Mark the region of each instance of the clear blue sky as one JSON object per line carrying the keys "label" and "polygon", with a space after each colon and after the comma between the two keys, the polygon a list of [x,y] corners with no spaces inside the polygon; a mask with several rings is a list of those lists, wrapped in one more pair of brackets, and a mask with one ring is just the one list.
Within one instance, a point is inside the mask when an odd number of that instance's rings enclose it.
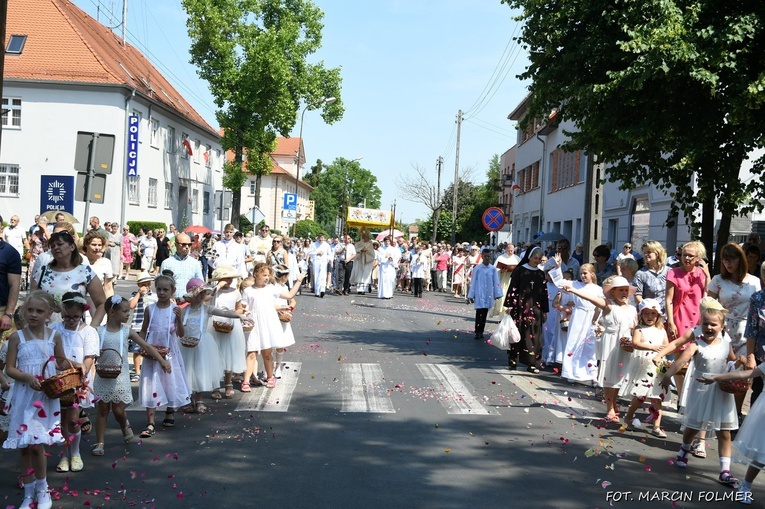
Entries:
{"label": "clear blue sky", "polygon": [[[490,158],[509,149],[515,142],[515,129],[506,116],[526,96],[526,86],[515,77],[527,66],[526,55],[511,39],[520,29],[512,18],[516,13],[497,0],[313,0],[325,13],[322,47],[313,57],[329,67],[342,66],[342,97],[346,111],[342,120],[332,125],[324,124],[318,112],[306,112],[303,133],[308,168],[318,159],[329,164],[338,157],[349,159],[364,157],[359,163],[377,177],[382,194],[382,208],[388,208],[396,199],[397,217],[406,223],[427,217],[429,211],[421,204],[405,201],[398,195],[400,176],[412,173],[414,164],[429,171],[435,184],[437,157],[443,156],[442,189],[454,181],[456,120],[457,110],[468,111],[461,129],[460,168],[474,167],[474,182],[483,181]],[[142,50],[211,125],[217,126],[214,106],[205,81],[199,79],[189,61],[185,16],[179,0],[131,0],[128,5],[128,41]],[[95,18],[100,4],[100,22],[109,25],[108,10],[115,10],[114,26],[119,23],[122,0],[73,0]],[[292,135],[298,135],[299,118]]]}

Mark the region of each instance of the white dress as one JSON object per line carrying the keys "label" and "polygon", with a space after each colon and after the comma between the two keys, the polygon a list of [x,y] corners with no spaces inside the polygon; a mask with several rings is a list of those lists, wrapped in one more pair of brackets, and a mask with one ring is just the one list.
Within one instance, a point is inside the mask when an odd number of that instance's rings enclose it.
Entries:
{"label": "white dress", "polygon": [[[658,372],[652,360],[656,351],[635,349],[631,356],[630,367],[627,384],[624,385],[628,390],[627,394],[633,397],[652,399],[669,400],[660,384],[663,378],[662,374]],[[642,337],[642,342],[654,346],[661,346],[666,336],[663,328],[641,325],[640,329]]]}
{"label": "white dress", "polygon": [[244,290],[244,299],[251,312],[255,327],[249,332],[246,342],[246,352],[252,352],[266,350],[276,347],[282,340],[284,333],[276,309],[276,301],[282,292],[280,288],[274,285],[268,285],[261,288],[250,287]]}
{"label": "white dress", "polygon": [[[116,361],[116,355],[112,351],[104,352],[107,348],[115,350],[120,353],[122,361],[120,374],[115,378],[102,378],[96,373],[94,377],[93,389],[96,397],[105,403],[123,403],[127,405],[133,403],[133,398],[129,372],[128,349],[130,326],[121,324],[119,331],[111,332],[106,329],[106,325],[98,327],[98,333],[100,348],[105,362],[108,354],[108,362]],[[149,363],[156,364],[151,359]]]}
{"label": "white dress", "polygon": [[746,339],[744,335],[752,295],[761,289],[760,279],[748,273],[740,285],[729,279],[723,279],[719,274],[714,276],[708,286],[708,291],[718,294],[718,300],[729,312],[725,318],[725,328],[732,341],[732,345],[736,355],[746,355]]}
{"label": "white dress", "polygon": [[[278,348],[285,348],[295,344],[295,338],[291,326],[291,322],[280,322],[284,333],[281,339],[276,342],[275,347]],[[289,306],[289,300],[280,298],[277,297],[276,302],[277,307]],[[285,285],[276,285],[281,294],[289,293],[289,288]]]}
{"label": "white dress", "polygon": [[[246,348],[245,333],[242,328],[241,319],[231,319],[215,316],[213,320],[231,324],[234,328],[228,333],[215,332],[210,319],[208,332],[212,334],[218,347],[221,367],[225,372],[241,373],[246,369]],[[213,307],[234,311],[238,302],[242,300],[240,292],[235,288],[229,286],[215,292],[213,299]]]}
{"label": "white dress", "polygon": [[[750,408],[747,416],[736,435],[733,445],[734,458],[738,462],[746,464],[752,461],[765,464],[765,433],[763,433],[763,427],[765,424],[765,398],[760,397],[756,401]],[[765,373],[765,363],[761,363],[758,367],[759,370]]]}
{"label": "white dress", "polygon": [[190,402],[190,391],[186,377],[185,368],[180,351],[179,341],[176,335],[175,316],[172,310],[176,307],[172,304],[166,308],[159,308],[157,304],[153,304],[148,308],[150,322],[147,329],[146,342],[154,346],[166,347],[170,349],[166,357],[171,366],[171,373],[165,373],[160,364],[156,361],[148,357],[143,358],[139,391],[139,404],[146,408],[156,408],[164,405],[174,408],[184,406]]}
{"label": "white dress", "polygon": [[376,259],[378,263],[379,278],[378,287],[378,298],[389,299],[393,297],[397,282],[396,278],[397,270],[400,258],[400,251],[392,246],[387,248],[382,247],[377,250]]}
{"label": "white dress", "polygon": [[[11,418],[7,440],[3,444],[3,449],[18,449],[37,444],[50,445],[63,443],[65,438],[61,435],[60,418],[60,400],[46,397],[45,392],[33,390],[27,383],[16,380],[13,386],[11,398]],[[47,340],[34,338],[26,339],[23,330],[17,330],[19,341],[16,366],[21,372],[41,374],[43,366],[54,353],[54,331],[50,332]],[[48,378],[56,373],[55,361],[47,362],[43,377]],[[33,406],[36,401],[42,403],[40,408]]]}
{"label": "white dress", "polygon": [[[560,317],[559,312],[553,305],[553,301],[561,291],[553,284],[547,281],[547,286],[549,310],[547,314],[547,319],[543,326],[543,344],[542,361],[547,364],[555,362],[556,354],[555,350],[556,344],[556,339]],[[504,294],[508,293],[505,286]]]}
{"label": "white dress", "polygon": [[[596,339],[592,331],[592,320],[595,310],[594,304],[577,296],[572,294],[574,305],[569,323],[569,330],[562,360],[562,376],[571,381],[579,381],[583,382],[596,380],[597,375],[597,362],[595,356]],[[578,289],[594,296],[603,297],[602,289],[598,285],[591,283],[586,284],[576,281],[572,285]]]}
{"label": "white dress", "polygon": [[734,430],[738,428],[738,420],[735,403],[734,396],[721,390],[718,384],[704,384],[696,381],[696,377],[708,377],[726,372],[727,358],[730,348],[730,341],[726,335],[721,335],[717,344],[709,345],[699,337],[694,343],[699,347],[693,358],[695,376],[686,376],[685,383],[687,387],[687,404],[682,424],[689,428],[699,430]]}
{"label": "white dress", "polygon": [[[99,353],[99,340],[98,333],[93,327],[86,325],[78,330],[67,330],[62,321],[51,324],[51,328],[60,334],[66,358],[73,362],[82,364],[85,357],[91,356],[95,358]],[[87,391],[84,399],[80,399],[78,403],[80,407],[87,408],[93,407],[93,404],[90,391]],[[85,374],[88,387],[92,387],[93,379],[93,369]]]}
{"label": "white dress", "polygon": [[602,317],[602,322],[604,329],[601,339],[601,350],[602,354],[597,380],[598,386],[606,388],[621,388],[629,376],[631,354],[620,347],[620,339],[624,337],[632,339],[632,331],[637,321],[637,312],[634,306],[627,305],[621,306],[612,303],[610,312]]}
{"label": "white dress", "polygon": [[195,348],[189,348],[181,345],[180,349],[185,368],[187,382],[192,392],[201,392],[210,391],[220,386],[220,381],[223,375],[218,348],[214,338],[208,331],[209,323],[209,307],[202,305],[196,308],[189,306],[184,309],[183,320],[186,337],[193,337],[201,339]]}
{"label": "white dress", "polygon": [[[14,382],[14,380],[7,376],[5,369],[3,372],[10,383],[10,388],[4,394],[5,403],[4,408],[6,415],[0,415],[0,431],[4,431],[7,432],[10,424],[10,416],[8,413],[11,404],[10,397]],[[0,361],[6,364],[7,355],[8,341],[4,341],[0,347]]]}

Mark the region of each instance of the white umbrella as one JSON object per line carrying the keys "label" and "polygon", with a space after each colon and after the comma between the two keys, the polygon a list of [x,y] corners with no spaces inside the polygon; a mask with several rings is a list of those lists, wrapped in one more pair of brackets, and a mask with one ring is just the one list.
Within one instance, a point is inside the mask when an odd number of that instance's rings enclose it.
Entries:
{"label": "white umbrella", "polygon": [[[390,229],[386,229],[378,234],[375,239],[380,242],[386,237],[391,235],[391,231]],[[405,237],[405,234],[399,230],[395,229],[394,229],[392,234],[393,238]]]}

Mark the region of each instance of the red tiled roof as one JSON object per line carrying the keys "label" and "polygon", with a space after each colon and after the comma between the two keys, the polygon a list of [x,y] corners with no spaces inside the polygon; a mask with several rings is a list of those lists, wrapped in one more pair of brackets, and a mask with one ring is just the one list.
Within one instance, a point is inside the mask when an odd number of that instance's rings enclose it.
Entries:
{"label": "red tiled roof", "polygon": [[124,47],[121,40],[113,32],[67,0],[9,0],[6,36],[15,35],[26,35],[27,39],[21,55],[6,54],[4,78],[29,81],[120,85],[124,85],[173,110],[190,121],[211,132],[217,132],[193,108],[141,52],[127,42]]}
{"label": "red tiled roof", "polygon": [[277,144],[276,149],[272,153],[272,155],[279,155],[290,156],[294,157],[296,155],[301,142],[301,138],[295,137],[291,138],[277,137],[276,140]]}

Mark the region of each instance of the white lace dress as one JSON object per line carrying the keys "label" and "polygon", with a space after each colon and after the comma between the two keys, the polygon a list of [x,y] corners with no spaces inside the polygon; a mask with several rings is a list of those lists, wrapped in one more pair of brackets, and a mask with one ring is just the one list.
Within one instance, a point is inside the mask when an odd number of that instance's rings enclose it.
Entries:
{"label": "white lace dress", "polygon": [[262,288],[249,287],[244,292],[244,298],[251,312],[255,324],[253,330],[248,333],[246,349],[248,352],[265,350],[276,347],[283,343],[284,332],[276,310],[276,300],[282,292],[280,287],[273,285],[268,285]]}
{"label": "white lace dress", "polygon": [[205,304],[195,308],[191,306],[185,307],[183,318],[186,337],[193,337],[201,339],[196,347],[190,348],[182,345],[180,349],[186,372],[186,379],[192,392],[205,392],[219,387],[223,372],[220,361],[219,351],[214,339],[208,331],[209,309]]}
{"label": "white lace dress", "polygon": [[[295,338],[291,326],[291,322],[280,322],[284,333],[281,339],[277,340],[275,343],[275,348],[285,348],[295,344]],[[286,299],[278,298],[276,300],[276,306],[281,307],[288,306],[290,302]],[[279,289],[281,294],[289,293],[289,289],[284,285],[274,285]]]}
{"label": "white lace dress", "polygon": [[[50,445],[63,443],[64,439],[61,433],[60,420],[60,403],[58,399],[48,398],[44,392],[34,390],[27,383],[16,380],[14,384],[11,397],[10,421],[8,437],[3,444],[3,449],[17,449],[39,444]],[[51,330],[47,339],[26,338],[25,331],[29,334],[27,329],[17,331],[20,342],[17,355],[17,368],[24,373],[41,374],[43,366],[54,353],[54,339],[55,332]],[[52,361],[47,363],[43,377],[48,378],[56,373],[56,364]]]}
{"label": "white lace dress", "polygon": [[[51,324],[51,328],[60,334],[66,358],[73,362],[82,364],[85,358],[89,356],[96,358],[99,352],[99,344],[98,333],[93,327],[83,324],[79,330],[67,330],[62,321]],[[80,407],[85,408],[93,407],[91,391],[87,391],[85,398],[81,398],[78,403]],[[92,370],[85,374],[87,387],[92,387],[94,374]]]}
{"label": "white lace dress", "polygon": [[610,388],[621,388],[627,381],[629,374],[631,354],[620,347],[620,339],[624,337],[632,339],[632,331],[637,321],[637,312],[635,307],[630,305],[620,306],[612,303],[610,312],[601,318],[604,328],[601,339],[601,348],[602,356],[598,371],[597,383],[599,387]]}
{"label": "white lace dress", "polygon": [[149,357],[145,357],[142,366],[139,390],[139,402],[141,406],[148,408],[157,408],[163,406],[174,408],[184,406],[190,402],[190,390],[186,377],[185,368],[178,339],[176,333],[174,305],[163,308],[159,308],[156,303],[149,307],[149,321],[146,338],[146,342],[154,346],[169,348],[166,360],[171,364],[171,373],[165,373],[160,364]]}
{"label": "white lace dress", "polygon": [[[628,382],[624,387],[627,396],[651,399],[669,400],[660,384],[663,378],[662,374],[658,372],[652,360],[657,352],[650,350],[641,350],[635,349],[631,355]],[[654,346],[661,346],[666,336],[664,329],[651,326],[640,325],[640,329],[642,337],[642,342]]]}
{"label": "white lace dress", "polygon": [[[221,366],[224,371],[238,373],[243,372],[246,368],[246,357],[245,353],[246,343],[245,333],[242,328],[241,320],[221,317],[214,317],[209,322],[208,330],[212,335],[218,347]],[[238,290],[229,286],[216,292],[213,299],[213,307],[234,311],[238,302],[242,300],[242,296]],[[219,321],[231,324],[233,328],[228,334],[215,331],[212,325],[212,320]]]}
{"label": "white lace dress", "polygon": [[106,330],[106,325],[98,327],[98,332],[101,352],[104,357],[103,361],[116,362],[118,358],[114,352],[103,350],[109,348],[121,353],[121,372],[115,379],[103,378],[96,373],[93,386],[95,396],[101,401],[108,403],[124,403],[129,406],[133,401],[132,390],[130,380],[128,358],[128,339],[130,328],[126,325],[121,325],[120,330],[113,332]]}

